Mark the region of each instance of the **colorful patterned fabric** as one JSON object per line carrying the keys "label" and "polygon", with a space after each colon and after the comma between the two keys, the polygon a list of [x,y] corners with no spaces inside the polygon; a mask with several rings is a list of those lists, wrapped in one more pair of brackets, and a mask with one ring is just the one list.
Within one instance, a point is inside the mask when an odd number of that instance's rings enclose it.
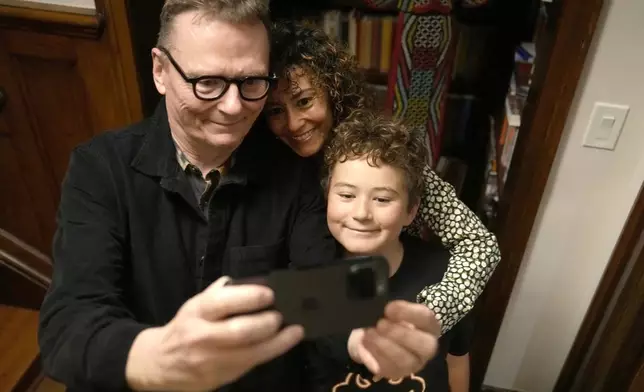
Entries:
{"label": "colorful patterned fabric", "polygon": [[408,0],[390,1],[366,0],[371,7],[390,7],[395,3],[400,11],[394,41],[394,50],[392,58],[392,65],[389,75],[389,85],[386,105],[394,117],[404,119],[405,123],[413,129],[421,132],[425,135],[430,155],[430,164],[433,168],[439,159],[444,107],[451,74],[453,43],[452,21],[449,15],[451,8],[451,0]]}
{"label": "colorful patterned fabric", "polygon": [[[386,105],[394,117],[403,119],[408,126],[425,134],[430,155],[429,164],[434,167],[440,156],[440,148],[443,130],[443,120],[447,93],[449,88],[456,40],[454,38],[453,23],[449,15],[452,8],[452,0],[364,0],[367,5],[374,8],[390,8],[395,5],[401,12],[398,19],[391,69],[389,75],[389,85]],[[460,3],[466,6],[479,6],[484,4],[489,0],[464,0]]]}
{"label": "colorful patterned fabric", "polygon": [[[372,7],[390,7],[396,4],[401,11],[397,24],[392,65],[389,76],[388,105],[394,116],[401,118],[411,127],[425,133],[431,156],[430,166],[434,166],[439,158],[443,123],[444,108],[450,82],[454,48],[453,27],[449,13],[451,9],[451,0],[428,0],[390,1],[364,0]],[[452,328],[473,306],[500,260],[500,252],[495,236],[487,230],[475,214],[458,199],[453,187],[438,177],[431,167],[424,170],[425,189],[416,221],[407,229],[410,234],[420,235],[426,227],[430,228],[450,251],[451,255],[447,270],[441,282],[427,287],[418,294],[417,301],[425,304],[434,311],[441,324],[443,333]],[[484,4],[488,0],[462,0],[462,6],[476,6]]]}
{"label": "colorful patterned fabric", "polygon": [[430,163],[432,167],[437,163],[440,153],[444,107],[451,77],[452,51],[452,24],[450,16],[440,15],[420,15],[409,13],[401,13],[398,20],[398,27],[395,40],[399,44],[395,49],[390,73],[387,105],[395,117],[403,119],[407,125],[425,135],[430,154]]}
{"label": "colorful patterned fabric", "polygon": [[[444,14],[448,14],[451,10],[451,0],[375,0],[364,0],[368,5],[374,8],[391,8],[394,6],[402,12],[411,12],[416,13],[435,12]],[[474,1],[476,0],[469,0]]]}

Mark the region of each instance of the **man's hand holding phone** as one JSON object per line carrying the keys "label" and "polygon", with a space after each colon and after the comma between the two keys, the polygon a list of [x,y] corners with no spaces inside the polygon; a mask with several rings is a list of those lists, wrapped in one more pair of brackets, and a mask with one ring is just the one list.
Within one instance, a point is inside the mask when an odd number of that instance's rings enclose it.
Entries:
{"label": "man's hand holding phone", "polygon": [[373,328],[362,328],[353,330],[347,343],[347,347],[351,357],[355,362],[363,364],[375,375],[390,379],[405,377],[422,369],[435,355],[438,347],[438,339],[440,335],[440,324],[431,310],[424,305],[400,300],[391,302],[386,306],[384,318],[378,321],[377,326]]}
{"label": "man's hand holding phone", "polygon": [[274,293],[269,287],[258,285],[226,285],[228,278],[219,279],[205,290],[185,303],[171,321],[164,326],[145,330],[137,336],[130,351],[126,368],[126,375],[130,387],[135,390],[172,390],[195,391],[211,390],[234,381],[256,366],[285,353],[302,340],[304,333],[301,326],[288,326],[282,329],[282,316],[276,311],[266,309],[274,303]]}

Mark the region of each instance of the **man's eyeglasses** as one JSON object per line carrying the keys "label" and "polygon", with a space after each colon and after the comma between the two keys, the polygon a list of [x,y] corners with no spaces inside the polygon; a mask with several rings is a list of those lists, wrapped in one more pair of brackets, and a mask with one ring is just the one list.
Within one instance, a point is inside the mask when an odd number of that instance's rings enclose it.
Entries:
{"label": "man's eyeglasses", "polygon": [[206,101],[212,101],[221,98],[228,90],[232,82],[236,85],[243,99],[249,101],[255,101],[263,99],[268,93],[270,87],[277,79],[276,75],[264,76],[252,76],[241,78],[228,78],[220,76],[209,75],[190,78],[185,73],[166,48],[158,47],[158,49],[166,55],[168,59],[184,80],[188,83],[192,84],[194,94],[198,99]]}

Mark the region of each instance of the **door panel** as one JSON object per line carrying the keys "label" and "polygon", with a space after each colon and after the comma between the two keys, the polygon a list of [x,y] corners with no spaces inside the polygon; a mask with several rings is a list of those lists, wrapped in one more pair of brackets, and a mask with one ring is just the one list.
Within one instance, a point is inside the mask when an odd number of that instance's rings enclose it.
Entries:
{"label": "door panel", "polygon": [[0,221],[6,230],[21,236],[27,243],[42,245],[44,237],[42,229],[39,227],[37,215],[34,209],[30,207],[36,204],[33,199],[25,178],[21,169],[18,155],[8,132],[4,121],[0,117],[0,157],[2,164],[0,171]]}
{"label": "door panel", "polygon": [[[21,25],[12,19],[10,24],[2,17],[7,8],[0,7],[0,87],[6,91],[7,101],[0,115],[0,226],[45,254],[50,255],[51,242],[55,229],[55,215],[70,154],[75,146],[104,131],[121,127],[141,119],[141,99],[136,81],[138,76],[134,68],[124,0],[97,2],[104,28],[98,29],[96,35],[80,35],[73,29],[67,30],[60,28],[68,17],[70,26],[76,23],[74,17],[54,12],[28,15],[30,11],[21,12],[27,19],[39,17],[43,23]],[[55,24],[56,29],[48,28],[47,18],[51,18],[50,28]]]}

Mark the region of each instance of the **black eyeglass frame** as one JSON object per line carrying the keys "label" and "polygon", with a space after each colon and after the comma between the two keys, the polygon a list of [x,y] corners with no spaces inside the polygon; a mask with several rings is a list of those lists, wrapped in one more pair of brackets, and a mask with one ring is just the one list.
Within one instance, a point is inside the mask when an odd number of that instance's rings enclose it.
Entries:
{"label": "black eyeglass frame", "polygon": [[[232,83],[237,86],[241,98],[247,101],[257,101],[265,98],[268,94],[272,85],[277,82],[278,78],[275,74],[264,76],[250,76],[242,78],[231,78],[215,75],[206,75],[189,78],[167,49],[163,47],[156,47],[163,53],[164,53],[170,62],[184,80],[186,82],[192,85],[193,93],[197,99],[204,101],[214,101],[224,96]],[[207,79],[216,79],[223,80],[226,84],[218,96],[211,98],[205,98],[200,96],[196,87],[199,82]],[[267,87],[265,92],[260,97],[254,98],[247,98],[244,94],[242,88],[242,84],[249,80],[259,80],[267,82]]]}

